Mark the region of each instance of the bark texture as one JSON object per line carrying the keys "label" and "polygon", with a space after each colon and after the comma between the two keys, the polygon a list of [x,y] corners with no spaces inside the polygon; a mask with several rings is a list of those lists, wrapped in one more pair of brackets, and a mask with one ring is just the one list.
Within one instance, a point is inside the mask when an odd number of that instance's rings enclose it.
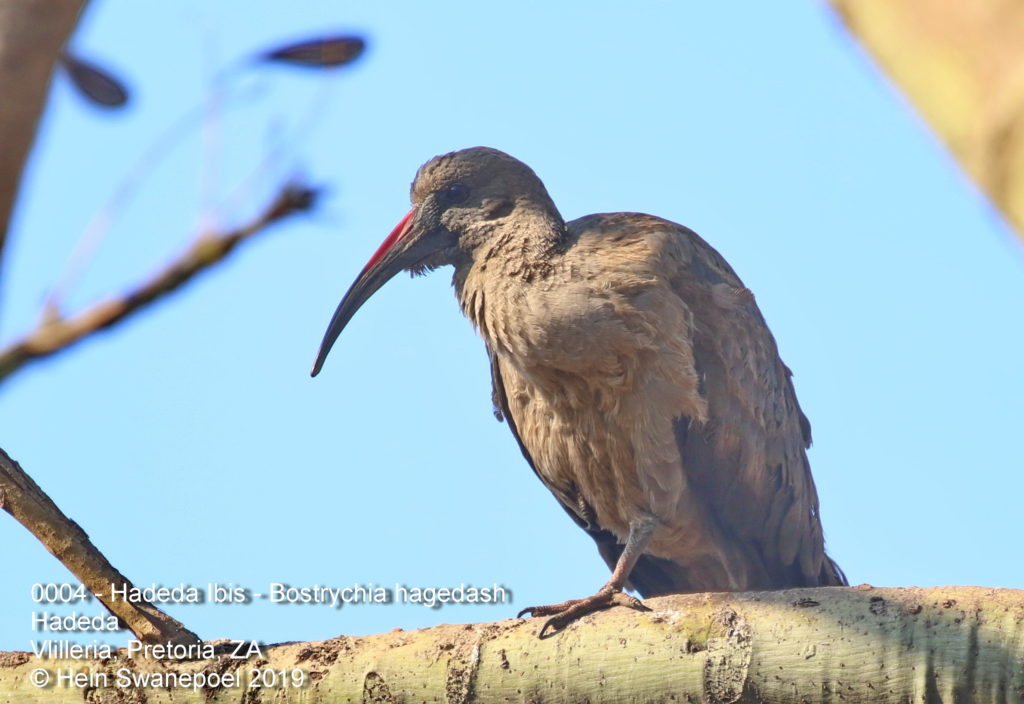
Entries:
{"label": "bark texture", "polygon": [[[961,587],[891,589],[865,586],[678,596],[647,600],[652,613],[615,609],[590,616],[541,641],[535,636],[541,619],[455,626],[266,647],[263,659],[233,660],[226,655],[198,662],[160,662],[119,657],[100,662],[40,660],[23,653],[0,654],[0,702],[83,701],[210,702],[234,701],[404,703],[561,702],[766,702],[770,703],[861,702],[1020,702],[1024,694],[1024,591]],[[242,685],[217,689],[120,689],[114,683],[121,667],[131,672],[241,672]],[[41,667],[52,673],[69,668],[78,673],[106,674],[109,686],[36,688],[30,683],[31,671]],[[308,684],[300,688],[246,689],[251,669],[304,670]]]}
{"label": "bark texture", "polygon": [[888,74],[902,88],[974,180],[998,206],[1019,235],[1024,238],[1024,40],[1024,3],[994,0],[830,0],[851,32],[856,35]]}

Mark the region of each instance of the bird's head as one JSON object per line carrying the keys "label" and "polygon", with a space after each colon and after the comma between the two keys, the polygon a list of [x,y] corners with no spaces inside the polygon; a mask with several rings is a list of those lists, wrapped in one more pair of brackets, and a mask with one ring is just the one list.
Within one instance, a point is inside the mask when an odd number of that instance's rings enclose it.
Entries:
{"label": "bird's head", "polygon": [[375,252],[339,304],[328,327],[312,370],[313,377],[318,374],[334,342],[357,310],[382,286],[402,270],[420,273],[445,265],[461,266],[470,264],[482,245],[492,240],[492,235],[519,214],[534,213],[561,221],[542,182],[528,166],[501,151],[484,147],[473,147],[433,158],[420,168],[411,187],[412,207]]}

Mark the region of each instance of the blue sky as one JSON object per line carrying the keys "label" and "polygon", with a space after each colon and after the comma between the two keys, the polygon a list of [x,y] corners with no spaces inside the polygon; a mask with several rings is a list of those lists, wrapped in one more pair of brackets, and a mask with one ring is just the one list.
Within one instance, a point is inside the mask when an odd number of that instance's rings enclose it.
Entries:
{"label": "blue sky", "polygon": [[[408,185],[418,165],[435,154],[480,144],[502,148],[533,166],[567,218],[616,209],[648,212],[691,226],[723,253],[759,299],[815,430],[811,458],[830,552],[854,582],[889,586],[958,584],[1024,588],[1019,532],[1022,472],[1024,258],[1012,234],[897,90],[886,81],[823,3],[634,3],[626,14],[618,3],[368,3],[240,1],[155,3],[95,0],[73,41],[79,52],[115,68],[135,89],[129,109],[112,115],[84,105],[63,79],[57,80],[26,179],[5,267],[0,335],[9,341],[30,327],[75,242],[143,153],[178,117],[209,100],[215,76],[225,76],[224,100],[141,182],[64,304],[71,312],[156,270],[205,226],[231,226],[256,212],[277,180],[298,175],[328,189],[321,209],[266,233],[223,267],[131,322],[17,376],[0,389],[2,444],[138,585],[235,584],[262,593],[274,582],[296,585],[506,586],[513,603],[428,609],[417,605],[280,606],[271,604],[174,606],[168,610],[204,637],[300,640],[511,617],[522,607],[590,594],[608,577],[604,563],[526,466],[510,433],[492,417],[485,350],[455,306],[447,273],[394,280],[357,314],[316,380],[307,375],[321,335],[342,293],[408,206]],[[18,523],[0,519],[6,569],[0,583],[0,649],[30,649],[33,584],[73,579]],[[333,76],[277,68],[221,70],[261,49],[329,31],[363,32],[371,43],[362,62]],[[123,643],[128,636],[84,633],[73,641]],[[49,611],[100,613],[97,604]]]}

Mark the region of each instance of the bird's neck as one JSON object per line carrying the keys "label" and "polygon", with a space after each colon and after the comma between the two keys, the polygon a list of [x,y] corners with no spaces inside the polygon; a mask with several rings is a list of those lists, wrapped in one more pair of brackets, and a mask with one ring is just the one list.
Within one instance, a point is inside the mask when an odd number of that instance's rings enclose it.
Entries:
{"label": "bird's neck", "polygon": [[526,288],[548,277],[563,250],[567,235],[565,223],[554,207],[542,207],[527,203],[518,205],[512,215],[492,223],[488,232],[484,233],[471,255],[457,263],[453,281],[462,310],[484,336],[488,337],[487,313],[489,308],[512,305]]}
{"label": "bird's neck", "polygon": [[490,276],[512,280],[531,281],[549,271],[566,236],[566,225],[555,209],[526,204],[517,207],[512,216],[497,222],[473,254],[472,268],[491,272]]}
{"label": "bird's neck", "polygon": [[508,217],[482,222],[471,232],[460,236],[460,248],[465,256],[455,263],[455,283],[457,291],[473,279],[478,279],[478,283],[508,281],[517,282],[530,281],[550,270],[551,266],[566,238],[566,225],[556,210],[520,202]]}

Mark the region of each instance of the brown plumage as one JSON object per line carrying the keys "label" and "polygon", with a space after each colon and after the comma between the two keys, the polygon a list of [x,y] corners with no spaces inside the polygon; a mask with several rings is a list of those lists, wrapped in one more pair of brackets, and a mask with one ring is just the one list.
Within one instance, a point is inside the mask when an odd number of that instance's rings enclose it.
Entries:
{"label": "brown plumage", "polygon": [[577,524],[592,536],[614,575],[594,597],[525,610],[551,617],[544,627],[557,629],[585,613],[614,604],[643,607],[620,591],[632,585],[643,597],[676,592],[721,591],[846,584],[842,571],[825,554],[816,493],[805,452],[811,431],[795,397],[791,379],[753,297],[722,257],[690,229],[649,215],[626,213],[590,215],[565,224],[538,177],[524,164],[495,149],[473,148],[438,157],[421,167],[412,187],[412,209],[370,261],[335,312],[313,371],[315,376],[335,339],[359,306],[398,271],[455,266],[454,285],[461,308],[483,337],[491,360],[495,412],[508,422],[530,466]]}

